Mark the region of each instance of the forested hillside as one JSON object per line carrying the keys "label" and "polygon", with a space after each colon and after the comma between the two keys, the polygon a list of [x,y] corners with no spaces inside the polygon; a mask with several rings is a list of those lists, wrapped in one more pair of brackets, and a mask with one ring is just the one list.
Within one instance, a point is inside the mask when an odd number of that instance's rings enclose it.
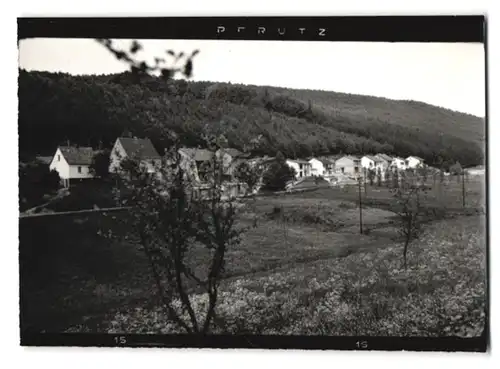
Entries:
{"label": "forested hillside", "polygon": [[223,134],[230,146],[258,154],[275,155],[278,150],[290,157],[340,153],[361,154],[380,152],[402,156],[415,155],[422,157],[429,163],[436,164],[443,161],[447,164],[457,161],[467,166],[482,164],[484,157],[483,141],[485,124],[483,119],[417,102],[395,101],[379,98],[320,91],[296,90],[271,87],[233,85],[209,82],[187,82],[183,80],[165,81],[154,76],[137,82],[130,73],[96,76],[75,76],[21,70],[19,78],[19,131],[21,155],[51,155],[58,145],[69,140],[74,144],[111,147],[116,137],[130,131],[133,135],[150,137],[159,150],[169,146],[174,136],[187,146],[203,146],[203,133]]}

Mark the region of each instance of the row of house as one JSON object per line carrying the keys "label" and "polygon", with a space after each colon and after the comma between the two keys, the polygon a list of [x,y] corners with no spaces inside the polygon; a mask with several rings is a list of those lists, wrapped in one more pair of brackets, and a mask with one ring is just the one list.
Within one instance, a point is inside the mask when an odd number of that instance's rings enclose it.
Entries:
{"label": "row of house", "polygon": [[[313,176],[329,177],[338,174],[353,176],[361,175],[367,169],[384,171],[388,168],[401,170],[418,167],[424,165],[424,160],[415,156],[411,156],[405,159],[389,156],[385,154],[377,154],[358,157],[350,155],[321,157],[305,159],[286,159],[286,164],[295,169],[297,179]],[[181,167],[197,182],[203,183],[206,175],[204,163],[211,162],[215,156],[222,162],[224,179],[230,183],[233,179],[235,170],[239,164],[245,161],[252,165],[267,165],[276,159],[271,157],[250,158],[249,155],[232,148],[226,148],[213,152],[209,150],[196,148],[182,148],[178,150],[181,160]],[[159,153],[149,139],[126,137],[119,137],[115,142],[110,154],[110,160],[109,171],[114,174],[120,170],[122,160],[127,158],[135,160],[150,173],[156,172],[164,160],[164,156]],[[98,152],[89,147],[59,146],[50,163],[50,169],[58,172],[64,186],[68,188],[70,180],[78,179],[79,180],[93,177],[90,167],[93,157]]]}
{"label": "row of house", "polygon": [[[110,153],[109,173],[120,173],[122,160],[131,159],[139,163],[139,165],[149,173],[156,173],[166,157],[159,154],[150,140],[139,138],[121,137],[116,140]],[[235,168],[243,161],[248,159],[248,155],[231,148],[220,149],[215,153],[205,149],[191,148],[183,148],[179,149],[181,167],[197,182],[203,182],[206,174],[203,170],[203,164],[212,161],[215,155],[222,162],[225,180],[229,180],[233,177]],[[64,186],[68,187],[71,180],[79,180],[94,178],[91,168],[93,157],[100,152],[88,147],[59,146],[49,163],[49,168],[58,172]]]}
{"label": "row of house", "polygon": [[312,158],[308,160],[296,159],[287,159],[286,163],[296,171],[297,178],[301,178],[311,176],[320,176],[324,177],[333,176],[336,174],[342,174],[354,176],[362,174],[365,170],[380,170],[383,172],[388,169],[394,169],[403,170],[421,167],[425,164],[422,158],[415,156],[410,156],[405,159],[398,157],[392,157],[385,154],[378,154],[374,155],[366,155],[360,158],[353,155],[335,156]]}

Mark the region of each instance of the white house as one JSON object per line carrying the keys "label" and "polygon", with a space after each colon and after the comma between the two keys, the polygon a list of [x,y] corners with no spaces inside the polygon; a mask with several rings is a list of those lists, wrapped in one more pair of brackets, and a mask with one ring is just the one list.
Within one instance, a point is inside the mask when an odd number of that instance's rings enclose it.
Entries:
{"label": "white house", "polygon": [[335,171],[339,173],[353,176],[358,175],[361,171],[361,161],[359,158],[352,156],[348,155],[340,158],[336,160],[335,165]]}
{"label": "white house", "polygon": [[399,157],[394,157],[391,163],[390,167],[393,169],[404,170],[406,169],[405,161],[406,160]]}
{"label": "white house", "polygon": [[415,156],[410,156],[405,160],[405,164],[407,168],[414,168],[421,167],[424,165],[424,161],[422,158]]}
{"label": "white house", "polygon": [[390,163],[389,161],[384,158],[382,158],[377,155],[373,156],[369,155],[367,155],[361,158],[361,166],[362,166],[364,170],[373,170],[376,172],[380,171],[382,173],[389,167]]}
{"label": "white house", "polygon": [[376,165],[376,163],[380,162],[380,159],[379,159],[374,156],[368,155],[366,155],[361,158],[361,164],[362,168],[367,169],[375,169]]}
{"label": "white house", "polygon": [[296,179],[302,178],[306,177],[311,176],[311,165],[308,161],[300,159],[287,159],[286,162],[287,165],[292,168],[295,169],[296,175]]}
{"label": "white house", "polygon": [[325,157],[321,157],[319,158],[312,158],[308,161],[311,165],[311,175],[325,177],[330,176],[334,174],[335,162],[335,161]]}
{"label": "white house", "polygon": [[92,178],[94,177],[90,171],[90,167],[93,157],[96,152],[90,147],[81,147],[59,146],[49,166],[50,170],[56,170],[60,177],[64,186],[69,188],[70,180],[80,180]]}
{"label": "white house", "polygon": [[137,161],[141,167],[145,168],[148,173],[154,173],[161,166],[162,160],[161,156],[158,153],[149,139],[145,139],[124,137],[119,137],[116,141],[111,151],[109,171],[112,173],[117,173],[121,171],[120,167],[123,160],[128,159]]}
{"label": "white house", "polygon": [[325,168],[324,163],[320,160],[316,158],[313,158],[309,160],[309,164],[311,165],[311,174],[314,176],[323,176],[324,174]]}

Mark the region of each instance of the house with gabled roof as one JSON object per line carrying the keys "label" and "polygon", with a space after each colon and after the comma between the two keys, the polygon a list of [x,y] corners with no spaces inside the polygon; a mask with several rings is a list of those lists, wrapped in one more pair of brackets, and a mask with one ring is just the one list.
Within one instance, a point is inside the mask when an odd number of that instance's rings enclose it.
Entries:
{"label": "house with gabled roof", "polygon": [[300,159],[286,159],[286,163],[287,165],[295,170],[296,178],[297,179],[298,179],[311,176],[311,165],[308,160]]}
{"label": "house with gabled roof", "polygon": [[350,155],[346,155],[336,160],[335,165],[335,172],[353,176],[361,174],[361,160],[357,157]]}
{"label": "house with gabled roof", "polygon": [[406,168],[405,159],[398,157],[393,157],[393,160],[391,161],[390,168],[394,170],[394,169],[401,170],[405,170]]}
{"label": "house with gabled roof", "polygon": [[329,176],[333,175],[335,166],[335,161],[330,159],[327,157],[320,157],[316,158],[312,158],[308,161],[311,165],[311,174],[314,176],[320,176],[322,177]]}
{"label": "house with gabled roof", "polygon": [[422,167],[424,164],[424,159],[421,158],[416,156],[410,156],[406,158],[405,162],[405,166],[408,168],[415,168]]}
{"label": "house with gabled roof", "polygon": [[384,153],[380,153],[376,155],[375,156],[375,157],[387,162],[389,165],[392,161],[394,159],[390,156]]}
{"label": "house with gabled roof", "polygon": [[366,155],[361,158],[361,164],[364,171],[372,170],[376,172],[380,171],[382,173],[389,167],[390,163],[391,162],[384,159],[377,155]]}
{"label": "house with gabled roof", "polygon": [[366,155],[361,158],[361,165],[363,169],[375,169],[376,165],[376,164],[381,162],[381,159],[378,158],[372,155]]}
{"label": "house with gabled roof", "polygon": [[56,151],[49,165],[49,169],[57,171],[64,187],[70,187],[70,180],[78,180],[89,179],[94,177],[90,170],[90,166],[94,156],[97,152],[90,147],[63,146],[59,146]]}
{"label": "house with gabled roof", "polygon": [[126,159],[135,161],[149,173],[155,173],[161,165],[162,161],[162,158],[155,148],[149,138],[125,137],[118,137],[110,153],[110,165],[109,169],[111,173],[117,173],[121,172],[121,163]]}
{"label": "house with gabled roof", "polygon": [[248,159],[249,155],[238,150],[233,148],[221,148],[214,153],[219,161],[220,160],[222,165],[224,169],[224,174],[229,177],[232,177],[234,174],[236,169],[240,164]]}
{"label": "house with gabled roof", "polygon": [[178,152],[180,156],[180,165],[183,170],[193,179],[198,182],[203,182],[206,174],[204,170],[207,168],[214,159],[215,153],[211,151],[206,149],[194,148],[180,148]]}

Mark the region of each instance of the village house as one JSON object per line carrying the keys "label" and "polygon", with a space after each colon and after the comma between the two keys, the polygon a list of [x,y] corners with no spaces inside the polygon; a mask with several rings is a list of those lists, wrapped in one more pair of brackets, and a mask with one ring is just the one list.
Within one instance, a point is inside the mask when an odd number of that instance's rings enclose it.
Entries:
{"label": "village house", "polygon": [[336,160],[335,165],[335,172],[348,175],[352,175],[354,176],[359,174],[361,170],[360,171],[361,165],[361,161],[359,158],[352,156],[348,155],[340,158]]}
{"label": "village house", "polygon": [[389,166],[393,159],[392,157],[384,153],[378,153],[380,154],[376,154],[375,157],[387,163],[387,166]]}
{"label": "village house", "polygon": [[[373,156],[371,155],[365,155],[361,160],[361,164],[366,174],[368,170],[372,170],[376,173],[380,172],[383,175],[388,167],[389,167],[390,163],[391,162],[386,159],[387,156],[383,158],[378,155]],[[392,160],[393,159],[389,157],[389,159],[391,159]]]}
{"label": "village house", "polygon": [[405,170],[406,168],[405,161],[406,160],[399,157],[394,157],[390,165],[390,168],[393,170],[397,169],[398,170]]}
{"label": "village house", "polygon": [[70,187],[70,180],[81,180],[93,178],[93,175],[90,170],[90,166],[92,163],[93,156],[97,153],[90,147],[59,146],[56,151],[49,166],[49,169],[57,171],[64,187]]}
{"label": "village house", "polygon": [[182,148],[178,150],[181,158],[180,163],[181,168],[193,179],[197,182],[201,182],[205,181],[207,172],[206,174],[205,170],[209,167],[212,162],[214,158],[214,153],[211,151],[206,149],[190,148]]}
{"label": "village house", "polygon": [[295,170],[296,178],[297,179],[303,178],[311,176],[311,165],[308,160],[296,159],[286,159],[286,163],[287,165]]}
{"label": "village house", "polygon": [[311,174],[314,176],[319,176],[323,177],[330,176],[334,174],[335,165],[335,161],[333,161],[328,158],[324,157],[319,157],[321,158],[312,158],[308,161],[311,165]]}
{"label": "village house", "polygon": [[409,156],[405,161],[405,166],[408,168],[415,168],[422,167],[424,164],[424,159],[421,158],[416,156]]}
{"label": "village house", "polygon": [[384,161],[381,159],[371,155],[366,155],[361,158],[361,165],[363,169],[367,169],[376,170],[382,167]]}
{"label": "village house", "polygon": [[236,168],[243,162],[248,158],[248,155],[243,153],[236,149],[232,148],[221,148],[215,153],[218,160],[221,160],[224,170],[224,174],[229,178],[234,176]]}
{"label": "village house", "polygon": [[140,167],[145,169],[149,173],[155,173],[162,164],[162,159],[150,140],[138,138],[120,137],[115,142],[110,154],[110,162],[109,171],[112,173],[117,173],[121,172],[121,163],[126,159],[135,161],[139,163]]}

